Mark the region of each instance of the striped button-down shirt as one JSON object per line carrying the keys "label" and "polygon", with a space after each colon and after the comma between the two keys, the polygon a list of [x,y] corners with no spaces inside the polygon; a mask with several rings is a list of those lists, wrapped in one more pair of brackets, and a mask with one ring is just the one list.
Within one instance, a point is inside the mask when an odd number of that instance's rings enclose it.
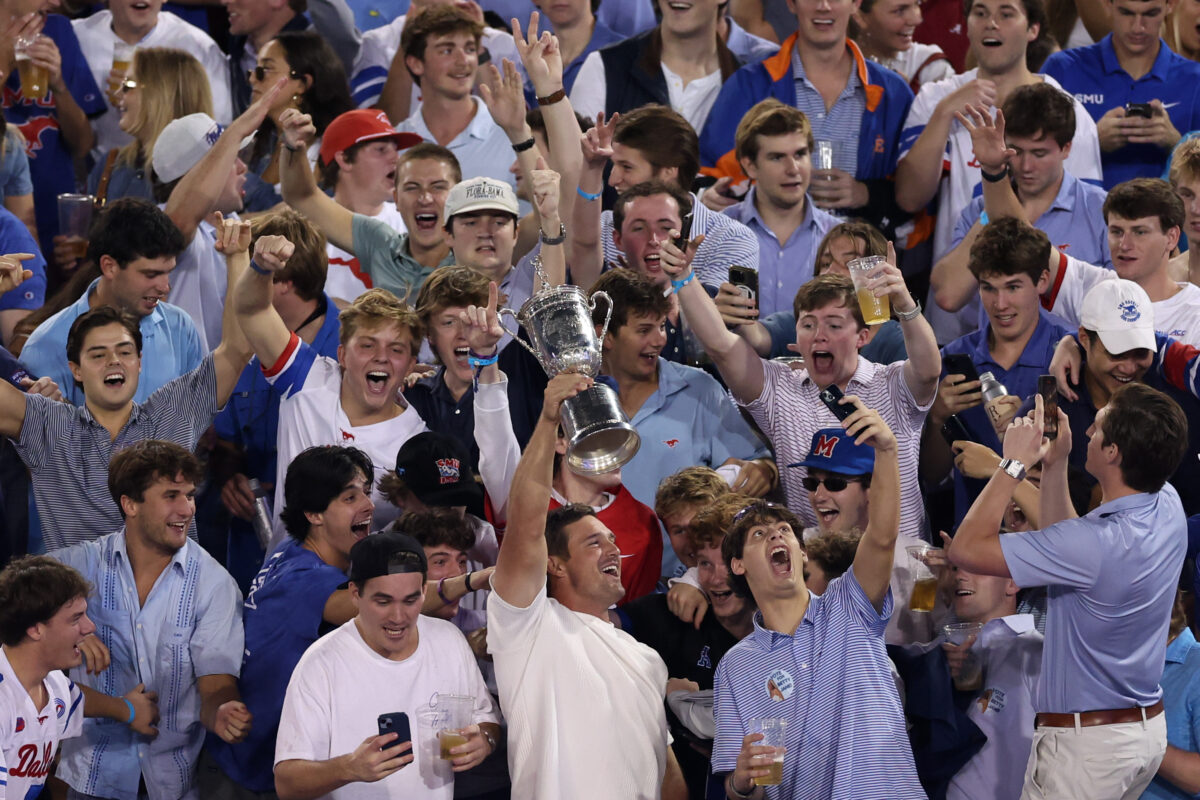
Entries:
{"label": "striped button-down shirt", "polygon": [[[883,365],[872,363],[859,356],[857,369],[844,391],[848,395],[856,395],[869,407],[877,410],[896,436],[901,480],[901,509],[900,532],[902,536],[927,538],[924,504],[918,483],[918,457],[922,425],[933,400],[921,405],[914,398],[904,378],[904,361]],[[818,429],[841,426],[839,422],[818,397],[820,389],[805,370],[792,371],[786,363],[764,361],[764,390],[753,402],[743,404],[772,444],[778,465],[784,465],[802,461],[808,456],[814,434]],[[815,526],[817,521],[802,480],[808,472],[803,468],[781,468],[781,476],[788,507],[800,516],[806,527]]]}
{"label": "striped button-down shirt", "polygon": [[910,800],[927,798],[918,781],[899,699],[891,674],[882,636],[892,609],[892,592],[886,593],[882,613],[876,611],[851,570],[831,582],[823,596],[812,595],[804,618],[791,636],[763,628],[761,614],[755,613],[753,632],[730,650],[718,663],[715,679],[716,734],[712,754],[713,773],[733,772],[744,736],[751,732],[748,721],[757,718],[786,718],[783,784],[765,789],[768,800],[827,800],[832,797],[859,800]]}
{"label": "striped button-down shirt", "polygon": [[[829,140],[833,142],[833,166],[853,176],[857,175],[859,141],[866,104],[866,94],[857,72],[852,69],[845,86],[831,108],[827,110],[825,98],[807,78],[799,53],[800,48],[795,47],[792,54],[792,64],[795,92],[795,105],[809,120],[814,140]],[[819,167],[814,163],[814,169]]]}
{"label": "striped button-down shirt", "polygon": [[141,684],[158,695],[158,735],[152,739],[141,736],[126,725],[106,719],[86,719],[81,736],[64,742],[58,775],[80,793],[117,800],[137,800],[142,779],[150,800],[198,800],[195,785],[196,765],[206,732],[200,721],[201,698],[195,684],[198,676],[225,674],[238,676],[244,644],[241,594],[231,576],[205,551],[190,539],[176,552],[142,604],[127,553],[125,529],[117,532],[52,554],[56,559],[77,569],[93,586],[87,611],[97,627],[96,634],[112,654],[111,666],[99,675],[88,675],[83,666],[72,669],[72,680],[107,694],[120,697]]}
{"label": "striped button-down shirt", "polygon": [[154,439],[170,441],[191,451],[218,413],[215,370],[211,354],[197,368],[164,385],[143,404],[134,403],[130,418],[115,438],[92,415],[87,407],[55,402],[38,395],[27,395],[24,423],[16,443],[18,452],[31,472],[33,490],[47,552],[92,539],[123,527],[123,518],[108,489],[109,462],[116,453],[140,441]]}

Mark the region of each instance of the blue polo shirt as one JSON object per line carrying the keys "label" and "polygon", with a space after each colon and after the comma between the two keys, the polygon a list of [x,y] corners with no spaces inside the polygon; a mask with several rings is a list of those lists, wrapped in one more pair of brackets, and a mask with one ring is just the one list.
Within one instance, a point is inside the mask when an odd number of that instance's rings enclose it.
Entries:
{"label": "blue polo shirt", "polygon": [[[1168,744],[1190,753],[1200,752],[1200,647],[1190,629],[1186,628],[1166,647],[1166,658],[1161,681],[1166,719]],[[1142,800],[1187,800],[1196,796],[1182,790],[1157,775],[1141,796]]]}
{"label": "blue polo shirt", "polygon": [[998,538],[1012,579],[1021,587],[1049,586],[1042,671],[1033,698],[1037,712],[1068,713],[1154,705],[1162,696],[1159,680],[1164,662],[1169,620],[1187,544],[1187,523],[1176,488],[1167,483],[1159,492],[1130,494],[1100,505],[1084,517],[1064,520],[1042,530],[1006,534]]}
{"label": "blue polo shirt", "polygon": [[[1039,319],[1032,335],[1014,365],[1007,370],[994,360],[988,345],[989,324],[946,345],[941,354],[964,354],[971,358],[980,374],[990,371],[1005,387],[1010,395],[1026,398],[1036,393],[1038,376],[1048,373],[1055,347],[1060,340],[1074,331],[1059,322],[1056,317],[1039,307]],[[977,441],[1000,453],[1001,444],[983,406],[979,405],[959,413],[958,416]],[[955,492],[955,521],[959,523],[986,482],[965,478],[956,468],[954,472]],[[941,378],[949,373],[944,365]]]}
{"label": "blue polo shirt", "polygon": [[810,197],[806,197],[804,220],[782,244],[762,219],[755,205],[757,187],[752,187],[741,202],[724,210],[724,214],[744,224],[752,230],[759,243],[759,307],[761,316],[791,310],[797,289],[813,277],[817,250],[826,232],[840,221],[836,217],[816,207]]}
{"label": "blue polo shirt", "polygon": [[[142,349],[138,388],[133,399],[135,403],[144,404],[155,391],[170,381],[187,373],[199,366],[205,353],[194,323],[188,314],[178,307],[165,302],[159,302],[151,313],[141,318]],[[84,403],[83,388],[76,385],[67,361],[67,341],[70,328],[78,317],[90,310],[89,299],[99,282],[99,278],[90,284],[87,290],[76,302],[47,319],[33,331],[22,351],[22,360],[34,375],[55,379],[66,401],[78,406]]]}
{"label": "blue polo shirt", "polygon": [[[1130,103],[1145,103],[1157,98],[1162,102],[1175,128],[1183,133],[1200,128],[1200,65],[1175,53],[1160,39],[1158,55],[1150,71],[1136,81],[1120,66],[1110,34],[1094,45],[1069,49],[1052,54],[1043,65],[1042,72],[1054,78],[1086,107],[1095,121],[1112,109]],[[1114,151],[1101,153],[1104,189],[1110,189],[1119,183],[1138,177],[1156,177],[1161,173],[1169,151],[1152,144],[1130,144]]]}
{"label": "blue polo shirt", "polygon": [[331,595],[346,579],[346,575],[289,537],[271,556],[255,578],[244,603],[245,648],[239,680],[241,696],[255,719],[246,740],[231,746],[212,734],[207,737],[207,750],[229,778],[254,792],[274,792],[273,770],[276,738],[286,689],[296,665],[307,648],[330,627],[323,623],[324,608]]}
{"label": "blue polo shirt", "polygon": [[890,588],[885,596],[882,612],[876,611],[851,570],[830,582],[824,595],[812,595],[803,620],[791,635],[763,628],[761,614],[756,612],[753,632],[727,652],[717,665],[714,690],[716,732],[712,754],[713,773],[733,772],[751,718],[780,717],[787,719],[783,785],[765,788],[768,800],[846,798],[857,800],[907,800],[927,797],[917,778],[899,699],[891,674],[883,638],[894,605]]}

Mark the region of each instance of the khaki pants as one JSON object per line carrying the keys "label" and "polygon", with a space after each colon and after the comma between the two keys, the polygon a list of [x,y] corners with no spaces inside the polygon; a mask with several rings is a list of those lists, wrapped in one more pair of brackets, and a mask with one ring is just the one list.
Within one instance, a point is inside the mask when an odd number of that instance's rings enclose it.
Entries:
{"label": "khaki pants", "polygon": [[1022,800],[1137,800],[1154,777],[1165,753],[1167,744],[1165,712],[1144,721],[1089,727],[1040,727],[1034,732],[1033,744],[1025,775]]}

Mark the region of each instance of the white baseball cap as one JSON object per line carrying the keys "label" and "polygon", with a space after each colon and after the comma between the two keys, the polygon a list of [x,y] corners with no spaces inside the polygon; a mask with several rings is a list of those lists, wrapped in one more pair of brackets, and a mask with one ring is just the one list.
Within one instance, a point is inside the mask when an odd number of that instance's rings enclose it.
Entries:
{"label": "white baseball cap", "polygon": [[[199,112],[182,117],[171,122],[163,129],[155,143],[151,160],[154,173],[162,183],[170,183],[180,178],[193,168],[213,147],[225,128],[204,112]],[[254,141],[254,133],[242,140],[239,150],[248,146]]]}
{"label": "white baseball cap", "polygon": [[455,184],[448,194],[444,205],[443,224],[447,223],[452,216],[469,212],[490,210],[510,213],[514,216],[519,216],[519,208],[516,196],[511,186],[505,182],[486,177],[475,177]]}
{"label": "white baseball cap", "polygon": [[1093,287],[1084,298],[1080,316],[1080,325],[1086,329],[1096,331],[1104,347],[1115,356],[1139,348],[1157,351],[1155,335],[1153,307],[1147,293],[1135,282],[1118,278],[1103,281]]}

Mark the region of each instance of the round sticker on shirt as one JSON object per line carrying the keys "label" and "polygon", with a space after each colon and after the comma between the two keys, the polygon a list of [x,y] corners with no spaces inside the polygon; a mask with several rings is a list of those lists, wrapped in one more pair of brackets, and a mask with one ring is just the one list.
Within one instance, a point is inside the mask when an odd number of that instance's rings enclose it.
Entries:
{"label": "round sticker on shirt", "polygon": [[794,690],[794,682],[792,676],[784,670],[779,669],[772,672],[768,677],[765,687],[769,697],[776,702],[787,700],[792,694]]}

